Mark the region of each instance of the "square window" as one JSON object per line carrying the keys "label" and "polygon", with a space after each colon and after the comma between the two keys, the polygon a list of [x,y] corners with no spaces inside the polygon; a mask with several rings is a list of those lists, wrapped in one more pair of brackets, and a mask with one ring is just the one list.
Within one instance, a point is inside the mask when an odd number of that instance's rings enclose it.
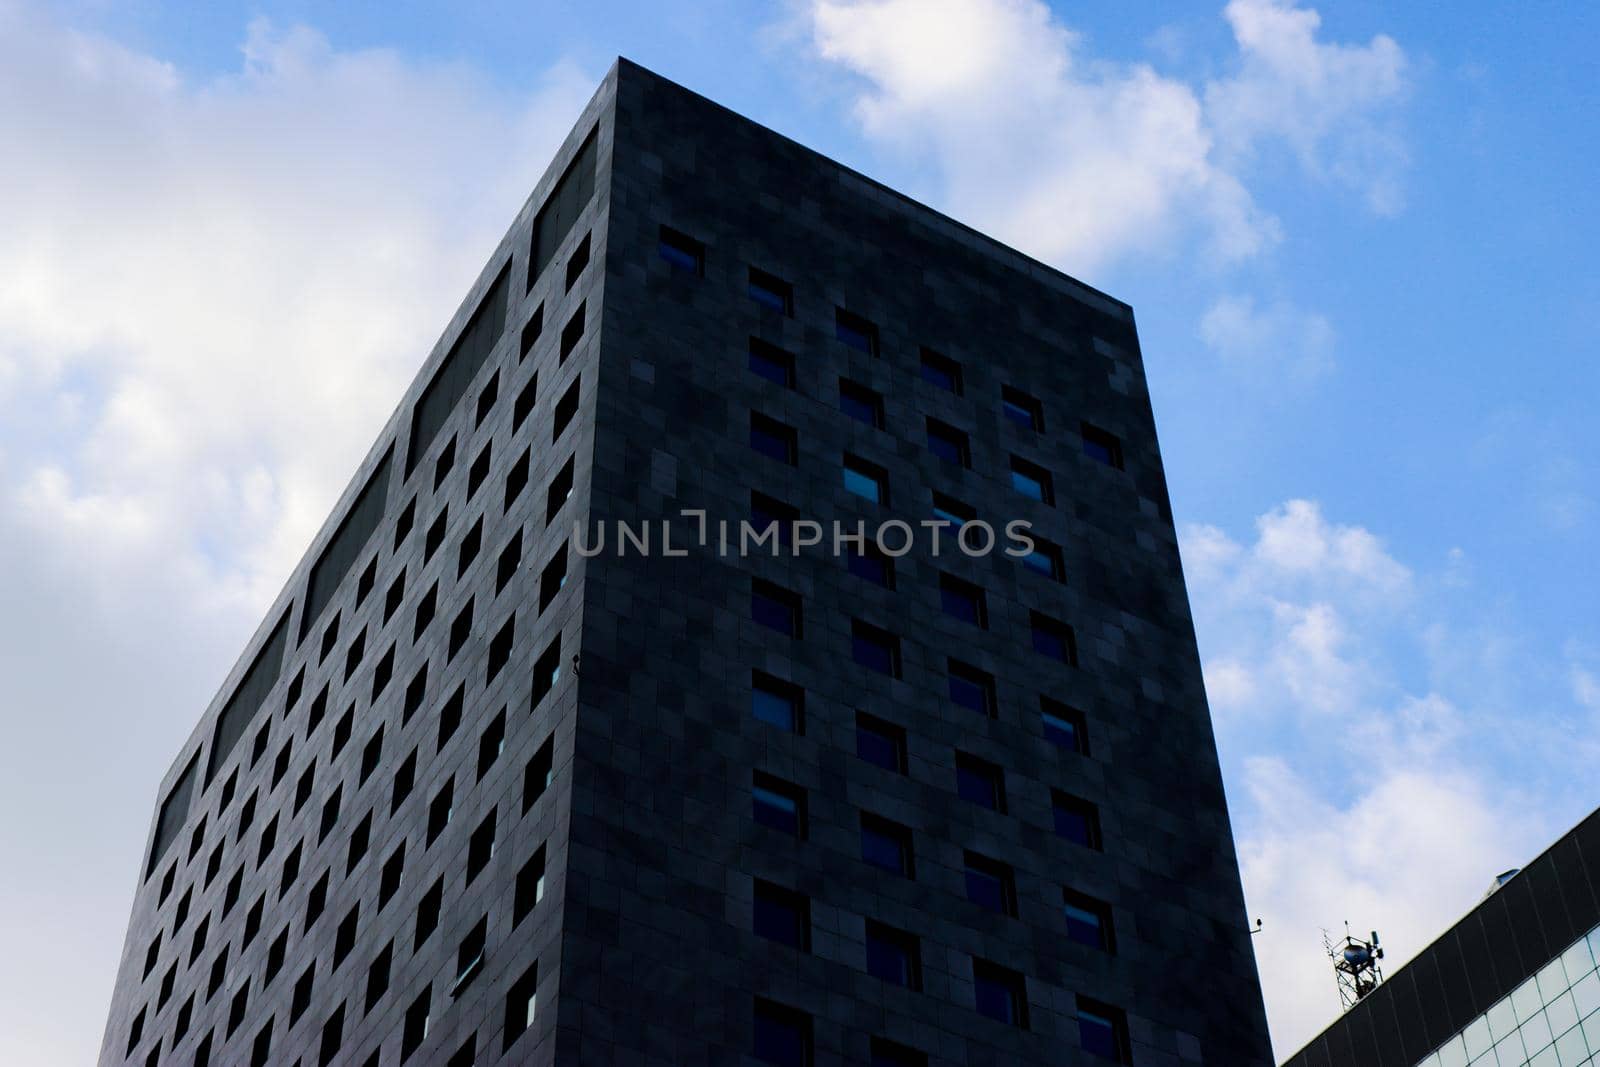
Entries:
{"label": "square window", "polygon": [[313,961],[305,970],[297,980],[291,995],[290,1024],[293,1025],[309,1006],[313,990],[315,966]]}
{"label": "square window", "polygon": [[332,650],[338,644],[340,615],[336,612],[324,632],[318,658],[319,664],[324,661]]}
{"label": "square window", "polygon": [[381,658],[375,668],[371,691],[371,698],[375,701],[385,688],[392,678],[396,646],[393,643]]}
{"label": "square window", "polygon": [[590,234],[586,233],[577,246],[568,261],[566,268],[565,289],[569,291],[581,276],[590,259]]}
{"label": "square window", "polygon": [[787,388],[795,388],[795,360],[792,353],[754,337],[749,339],[748,368],[754,374]]}
{"label": "square window", "polygon": [[433,489],[437,491],[453,468],[456,457],[456,438],[452,437],[442,449],[436,461],[433,482]]}
{"label": "square window", "polygon": [[948,662],[948,684],[950,698],[958,705],[992,718],[998,713],[994,679],[989,673],[951,658]]}
{"label": "square window", "polygon": [[393,778],[391,798],[391,814],[395,813],[413,789],[415,781],[417,758],[417,751],[415,747],[396,771]]}
{"label": "square window", "polygon": [[522,552],[522,536],[520,528],[512,537],[500,554],[497,562],[495,591],[497,596],[516,574],[521,562]]}
{"label": "square window", "polygon": [[326,838],[337,823],[339,817],[342,791],[342,786],[337,786],[324,804],[322,811],[319,830],[319,843]]}
{"label": "square window", "polygon": [[1077,654],[1074,635],[1071,628],[1064,623],[1032,611],[1031,616],[1032,647],[1038,653],[1072,666],[1077,666]]}
{"label": "square window", "polygon": [[883,429],[885,425],[884,405],[882,396],[874,390],[850,380],[841,378],[839,382],[839,408],[849,417],[878,429]]}
{"label": "square window", "polygon": [[848,346],[873,356],[879,355],[879,338],[877,326],[860,315],[847,311],[842,308],[836,308],[836,337]]}
{"label": "square window", "polygon": [[419,601],[416,609],[413,630],[413,638],[415,642],[431,623],[436,614],[438,585],[436,581]]}
{"label": "square window", "polygon": [[1020,558],[1022,565],[1030,570],[1054,581],[1064,581],[1065,570],[1062,552],[1058,546],[1044,539],[1030,533],[1029,538],[1033,544],[1032,550]]}
{"label": "square window", "polygon": [[448,508],[444,507],[440,512],[428,529],[424,543],[424,563],[428,562],[443,543],[448,529]]}
{"label": "square window", "polygon": [[537,400],[537,375],[533,374],[519,391],[514,403],[512,425],[513,432],[517,431],[536,406]]}
{"label": "square window", "polygon": [[586,322],[586,302],[581,302],[571,315],[561,334],[558,355],[558,363],[564,363],[576,348],[584,334]]}
{"label": "square window", "polygon": [[1054,501],[1052,476],[1046,469],[1016,456],[1011,456],[1011,480],[1013,488],[1023,496],[1047,505],[1053,505]]}
{"label": "square window", "polygon": [[465,682],[462,682],[441,707],[438,716],[438,732],[436,746],[436,751],[442,751],[449,741],[460,724],[464,710]]}
{"label": "square window", "polygon": [[427,664],[423,663],[406,688],[402,716],[402,724],[408,723],[410,719],[421,707],[426,696],[427,676]]}
{"label": "square window", "polygon": [[704,275],[705,247],[701,242],[675,229],[662,225],[659,232],[658,255],[669,264],[672,272],[698,277]]}
{"label": "square window", "polygon": [[552,481],[547,494],[547,508],[546,517],[547,525],[553,524],[553,520],[573,491],[575,475],[575,455],[570,457]]}
{"label": "square window", "polygon": [[887,504],[887,474],[883,469],[857,457],[846,454],[843,460],[842,472],[844,488],[851,493],[877,504]]}
{"label": "square window", "polygon": [[1083,755],[1088,755],[1088,744],[1085,718],[1082,712],[1045,697],[1041,697],[1041,719],[1045,737],[1052,743]]}
{"label": "square window", "polygon": [[567,579],[567,546],[564,542],[541,573],[539,585],[539,609],[540,613],[547,609],[564,587]]}
{"label": "square window", "polygon": [[524,776],[522,811],[525,815],[544,793],[553,780],[553,738],[547,738],[527,764]]}
{"label": "square window", "polygon": [[513,919],[514,926],[520,923],[542,900],[545,891],[546,859],[545,847],[541,845],[519,871],[515,885]]}
{"label": "square window", "polygon": [[405,844],[401,842],[385,862],[381,870],[379,896],[379,905],[380,911],[401,887],[403,877],[405,853]]}
{"label": "square window", "polygon": [[1052,790],[1053,823],[1056,834],[1078,845],[1097,850],[1102,848],[1101,829],[1097,810],[1093,804],[1080,798]]}
{"label": "square window", "polygon": [[872,1037],[870,1049],[870,1067],[927,1067],[928,1061],[926,1054],[919,1051],[879,1037]]}
{"label": "square window", "polygon": [[853,545],[846,552],[847,569],[852,574],[874,584],[887,589],[894,589],[894,572],[893,559],[875,547],[869,545],[863,550],[858,552]]}
{"label": "square window", "polygon": [[965,886],[968,899],[979,906],[999,914],[1015,917],[1017,913],[1017,906],[1014,876],[1008,865],[973,852],[967,851],[965,855]]}
{"label": "square window", "polygon": [[760,455],[791,465],[797,463],[798,449],[797,433],[794,428],[760,413],[751,411],[749,446]]}
{"label": "square window", "polygon": [[1042,404],[1034,397],[1011,386],[1002,386],[1002,411],[1005,417],[1017,425],[1036,432],[1043,432],[1044,427],[1043,423]]}
{"label": "square window", "polygon": [[759,671],[754,671],[752,682],[751,711],[755,719],[794,733],[803,733],[803,692],[799,687]]}
{"label": "square window", "polygon": [[1119,438],[1105,430],[1085,422],[1081,426],[1084,453],[1093,460],[1119,470],[1124,468],[1122,444]]}
{"label": "square window", "polygon": [[929,450],[943,461],[953,463],[965,468],[970,468],[971,464],[969,440],[965,432],[930,417],[927,421],[927,439]]}
{"label": "square window", "polygon": [[753,1053],[758,1060],[781,1067],[811,1067],[813,1060],[811,1020],[809,1016],[790,1008],[758,998],[755,1003],[753,1019]]}
{"label": "square window", "polygon": [[371,812],[369,811],[356,826],[351,835],[348,848],[347,869],[347,875],[352,872],[364,857],[369,847],[371,832]]}
{"label": "square window", "polygon": [[540,302],[522,328],[520,336],[519,362],[525,359],[542,333],[544,305]]}
{"label": "square window", "polygon": [[958,363],[928,348],[922,348],[921,353],[921,378],[940,389],[959,395],[963,392],[961,367]]}
{"label": "square window", "polygon": [[916,991],[921,989],[919,945],[917,939],[908,933],[870,921],[865,925],[867,972],[880,980]]}
{"label": "square window", "polygon": [[469,469],[466,498],[471,499],[488,475],[492,460],[492,441],[486,443]]}
{"label": "square window", "polygon": [[492,682],[509,661],[514,645],[515,635],[514,631],[515,619],[514,615],[507,619],[501,628],[490,642],[486,664],[486,683]]}
{"label": "square window", "polygon": [[344,673],[344,678],[347,682],[362,661],[365,649],[366,630],[364,629],[354,638],[348,648]]}
{"label": "square window", "polygon": [[1024,979],[1020,974],[987,961],[974,959],[973,964],[976,1007],[981,1014],[1006,1024],[1027,1029],[1027,1005]]}
{"label": "square window", "polygon": [[809,904],[807,898],[795,892],[758,879],[754,885],[752,928],[757,935],[801,951],[809,951]]}
{"label": "square window", "polygon": [[480,426],[497,401],[499,388],[500,375],[498,370],[491,375],[478,395],[475,414],[474,428]]}
{"label": "square window", "polygon": [[581,392],[581,377],[576,379],[557,402],[553,410],[551,442],[556,442],[576,415],[579,408]]}
{"label": "square window", "polygon": [[857,713],[856,720],[857,754],[863,760],[895,773],[906,774],[908,765],[906,735],[903,728],[865,713]]}
{"label": "square window", "polygon": [[479,920],[458,945],[456,977],[449,991],[451,997],[456,997],[466,988],[482,969],[487,941],[487,916],[482,916]]}
{"label": "square window", "polygon": [[370,1013],[389,988],[392,967],[393,941],[385,945],[369,966],[367,979],[364,1011]]}
{"label": "square window", "polygon": [[[300,874],[302,846],[298,842],[290,851],[284,861],[279,891],[279,900],[283,899]],[[206,931],[206,920],[202,920],[200,927],[196,931],[195,957],[204,946]]]}
{"label": "square window", "polygon": [[958,528],[976,519],[976,510],[964,503],[939,492],[933,492],[932,497],[932,512],[934,517]]}
{"label": "square window", "polygon": [[956,755],[957,791],[962,799],[993,811],[1003,813],[1006,807],[1003,772],[997,765],[959,751]]}
{"label": "square window", "polygon": [[541,655],[534,667],[533,688],[531,699],[531,707],[537,707],[559,682],[561,669],[559,639],[558,635]]}
{"label": "square window", "polygon": [[756,771],[753,778],[752,792],[753,818],[759,824],[799,838],[805,838],[805,794],[799,787]]}
{"label": "square window", "polygon": [[492,858],[494,851],[496,820],[495,810],[491,809],[470,837],[466,875],[466,884],[470,885],[473,880],[485,869]]}
{"label": "square window", "polygon": [[537,995],[537,963],[533,963],[512,985],[506,996],[503,1048],[508,1051],[515,1042],[531,1025],[536,1015]]}
{"label": "square window", "polygon": [[855,662],[873,671],[898,678],[901,672],[900,642],[897,636],[859,620],[852,620],[852,654]]}
{"label": "square window", "polygon": [[521,456],[512,466],[506,475],[503,502],[503,507],[507,511],[529,482],[531,462],[531,447],[523,452]]}
{"label": "square window", "polygon": [[1114,951],[1114,940],[1110,906],[1104,902],[1069,889],[1063,889],[1063,912],[1069,939],[1080,944],[1109,953]]}
{"label": "square window", "polygon": [[344,1010],[344,1004],[341,1003],[323,1025],[319,1045],[319,1067],[328,1067],[339,1051],[342,1045],[342,1033]]}
{"label": "square window", "polygon": [[874,815],[863,813],[861,817],[861,855],[864,862],[907,878],[914,878],[914,858],[911,831],[906,827]]}
{"label": "square window", "polygon": [[986,604],[983,590],[977,586],[948,574],[940,574],[940,589],[941,603],[944,613],[967,623],[983,628],[987,627]]}
{"label": "square window", "polygon": [[776,526],[776,539],[778,544],[785,545],[789,544],[792,529],[799,516],[798,510],[789,505],[759,493],[752,492],[749,523],[753,531],[762,536],[766,536],[768,531]]}
{"label": "square window", "polygon": [[1088,1053],[1122,1064],[1132,1063],[1131,1048],[1125,1014],[1119,1010],[1080,996],[1078,1000],[1078,1016],[1080,1045]]}
{"label": "square window", "polygon": [[431,987],[426,987],[407,1009],[403,1022],[401,1046],[401,1058],[402,1062],[409,1058],[424,1042],[429,1032]]}
{"label": "square window", "polygon": [[441,875],[419,901],[413,939],[413,953],[425,943],[438,926],[441,913],[443,900],[444,876]]}
{"label": "square window", "polygon": [[426,839],[426,845],[431,846],[450,823],[453,813],[453,780],[447,780],[430,803]]}
{"label": "square window", "polygon": [[345,957],[346,958],[355,945],[359,919],[359,904],[353,906],[337,927],[333,955],[333,965],[336,969]]}
{"label": "square window", "polygon": [[751,298],[764,308],[772,310],[791,317],[794,312],[793,288],[791,284],[767,272],[751,267],[749,271],[748,292]]}
{"label": "square window", "polygon": [[477,771],[477,777],[480,782],[503,751],[506,732],[506,720],[503,708],[484,730],[480,736]]}
{"label": "square window", "polygon": [[802,618],[800,597],[793,592],[759,579],[752,579],[751,618],[758,623],[792,638],[802,637]]}
{"label": "square window", "polygon": [[474,615],[474,606],[473,601],[469,599],[452,623],[447,644],[447,661],[453,659],[461,650],[471,635]]}
{"label": "square window", "polygon": [[356,596],[356,607],[360,606],[375,587],[377,567],[377,561],[376,557],[371,560],[358,581]]}

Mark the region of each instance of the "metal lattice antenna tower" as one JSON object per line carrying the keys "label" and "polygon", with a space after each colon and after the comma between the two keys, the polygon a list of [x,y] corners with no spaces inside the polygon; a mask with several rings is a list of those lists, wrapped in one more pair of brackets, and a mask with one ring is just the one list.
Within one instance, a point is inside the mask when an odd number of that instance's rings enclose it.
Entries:
{"label": "metal lattice antenna tower", "polygon": [[1384,958],[1377,931],[1371,931],[1370,940],[1364,941],[1353,936],[1346,920],[1346,932],[1342,941],[1336,943],[1327,930],[1323,931],[1325,950],[1333,965],[1343,1011],[1349,1009],[1372,992],[1383,979],[1379,962]]}

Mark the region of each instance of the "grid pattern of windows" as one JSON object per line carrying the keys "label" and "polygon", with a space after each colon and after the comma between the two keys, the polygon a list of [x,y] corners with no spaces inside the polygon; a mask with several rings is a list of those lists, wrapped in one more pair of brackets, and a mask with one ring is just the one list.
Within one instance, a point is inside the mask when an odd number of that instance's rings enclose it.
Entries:
{"label": "grid pattern of windows", "polygon": [[[178,928],[192,896],[203,921],[248,914],[246,938],[212,945],[220,1000],[244,1004],[237,1037],[221,1028],[205,1033],[208,1052],[236,1061],[283,1054],[283,1025],[248,1014],[264,998],[237,980],[271,943],[270,972],[298,974],[296,1018],[318,1000],[339,1001],[345,991],[311,990],[320,963],[366,979],[345,1004],[320,1004],[305,1023],[322,1037],[321,1060],[377,1062],[378,1047],[358,1047],[360,1014],[380,1008],[396,1019],[382,1060],[468,1063],[481,1054],[479,1035],[430,1036],[457,993],[480,971],[497,976],[507,1049],[535,1024],[536,965],[519,960],[509,975],[487,942],[495,925],[457,897],[510,883],[515,870],[515,924],[561,913],[537,902],[545,895],[547,853],[529,849],[511,826],[552,810],[538,806],[555,773],[553,717],[569,713],[571,695],[560,691],[564,676],[603,677],[609,666],[581,640],[563,647],[559,619],[574,617],[581,598],[557,602],[570,565],[562,538],[545,533],[583,518],[604,451],[589,447],[578,375],[611,312],[583,302],[599,275],[626,289],[619,266],[630,245],[653,293],[699,315],[717,285],[732,293],[743,319],[696,355],[739,395],[720,430],[736,440],[734,494],[749,491],[752,517],[777,519],[786,547],[794,508],[760,489],[806,502],[809,513],[824,499],[856,514],[999,520],[1005,499],[1040,522],[1056,540],[1018,559],[995,555],[991,567],[955,554],[957,530],[943,531],[948,557],[932,566],[872,546],[818,579],[785,551],[778,564],[741,577],[749,647],[729,654],[729,727],[759,747],[705,746],[702,758],[744,760],[752,807],[725,805],[746,825],[744,849],[809,852],[849,844],[841,831],[860,816],[853,878],[931,890],[948,842],[902,802],[914,789],[948,797],[965,825],[1025,828],[1049,825],[1072,843],[1101,849],[1098,807],[1037,780],[1041,766],[1102,802],[1107,767],[1079,780],[1068,769],[1085,767],[1086,714],[1047,701],[1067,674],[1039,657],[1076,666],[1074,622],[1083,626],[1088,657],[1101,647],[1097,620],[1077,616],[1109,562],[1079,536],[1072,511],[1081,462],[1103,481],[1144,456],[1142,431],[1118,412],[1085,412],[1133,435],[1125,458],[1121,438],[1076,419],[1051,382],[1038,378],[1059,433],[1046,434],[1045,401],[993,377],[1008,356],[979,337],[932,337],[965,364],[920,344],[892,300],[831,277],[821,298],[818,277],[757,246],[740,246],[684,209],[643,233],[609,230],[582,221],[583,203],[560,205],[563,229],[534,236],[534,251],[565,270],[530,269],[527,299],[506,292],[496,319],[521,330],[521,347],[485,352],[481,373],[451,387],[460,393],[416,456],[397,440],[394,485],[386,489],[403,507],[391,539],[374,535],[335,583],[311,640],[284,651],[283,676],[293,676],[293,695],[268,684],[271,719],[255,737],[248,765],[236,761],[222,791],[202,788],[149,861],[151,878],[162,873],[158,905],[171,920],[140,959],[154,995],[143,998],[129,1053],[167,1051],[159,1039],[173,1011],[195,998],[184,978],[173,978]],[[1110,908],[1065,889],[1019,908],[1018,887],[1040,894],[1013,828],[985,838],[993,857],[966,852],[962,879],[940,889],[973,922],[1045,925],[1081,944],[1111,951]],[[756,879],[748,929],[770,942],[809,951],[813,903],[819,939],[840,930],[833,893],[767,867],[799,890]],[[921,951],[943,964],[946,947],[884,897],[887,911],[865,919],[864,969],[872,978],[911,990],[921,989]],[[837,1024],[809,1014],[817,1004],[755,1000],[746,1052],[770,1063],[812,1063],[813,1041],[831,1057],[837,1050]],[[1021,957],[974,961],[968,1012],[1027,1030],[1029,973],[1016,972]],[[303,962],[284,943],[303,933],[274,919],[271,904],[306,892],[308,936],[324,909],[317,936],[336,948]],[[1117,1052],[1127,1043],[1117,1008],[1078,999],[1083,1048],[1101,1055],[1103,1029]],[[455,986],[441,969],[431,991],[402,983],[406,953],[457,953]],[[845,794],[825,775],[820,783],[806,765],[810,752],[843,757],[854,781],[886,792]],[[904,1032],[870,1040],[872,1063],[926,1063],[926,1054],[901,1042]],[[192,879],[171,840],[194,832],[189,856],[210,855],[205,886]],[[848,697],[807,661],[818,647],[835,654]],[[321,816],[329,854],[286,811],[291,791],[302,822]],[[668,384],[664,363],[633,363],[635,382]],[[984,757],[954,750],[950,734],[932,728],[937,718],[973,733],[961,743]],[[749,247],[780,274],[733,258],[728,249]],[[659,692],[664,714],[683,712],[683,692]],[[269,899],[247,865],[273,864]],[[1037,577],[1061,582],[1073,563],[1071,601]],[[841,605],[824,583],[841,583],[860,598]],[[232,845],[255,817],[244,864]],[[561,852],[551,851],[552,886],[564,886]],[[401,931],[377,954],[363,939]],[[395,836],[385,819],[406,818],[410,834]],[[913,842],[928,852],[919,884]],[[808,800],[817,815],[815,840],[808,841]],[[1116,746],[1113,726],[1102,741],[1108,760]],[[396,514],[379,500],[379,526]],[[200,1014],[194,1029],[205,1032],[214,1021]],[[1026,764],[1012,750],[1034,745]]]}
{"label": "grid pattern of windows", "polygon": [[1418,1061],[1417,1067],[1593,1067],[1600,1062],[1600,926],[1596,926],[1430,1054]]}

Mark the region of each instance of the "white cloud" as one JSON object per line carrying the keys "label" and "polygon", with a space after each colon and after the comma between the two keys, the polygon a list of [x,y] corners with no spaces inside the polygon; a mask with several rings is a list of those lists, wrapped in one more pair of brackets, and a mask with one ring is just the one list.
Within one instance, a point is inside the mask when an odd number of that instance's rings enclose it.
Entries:
{"label": "white cloud", "polygon": [[1524,797],[1496,790],[1480,779],[1457,770],[1382,759],[1366,764],[1351,758],[1346,767],[1355,793],[1352,799],[1336,803],[1284,759],[1261,758],[1249,760],[1244,770],[1244,800],[1260,817],[1260,824],[1240,841],[1241,866],[1251,917],[1262,916],[1265,927],[1253,940],[1279,1059],[1285,1058],[1336,1018],[1339,1006],[1332,968],[1323,951],[1322,930],[1341,935],[1347,919],[1359,937],[1376,928],[1386,949],[1385,969],[1391,974],[1477,902],[1497,872],[1525,863],[1548,843],[1541,818]]}
{"label": "white cloud", "polygon": [[1541,783],[1526,780],[1513,768],[1497,766],[1507,711],[1486,702],[1475,677],[1446,665],[1482,657],[1490,636],[1450,618],[1432,598],[1436,585],[1393,557],[1380,538],[1362,526],[1330,521],[1316,502],[1293,499],[1257,518],[1254,539],[1241,543],[1214,526],[1187,527],[1182,533],[1185,568],[1228,780],[1250,914],[1267,924],[1254,941],[1277,1052],[1284,1058],[1334,1018],[1339,1008],[1331,969],[1321,950],[1321,928],[1340,932],[1346,918],[1361,932],[1376,926],[1384,936],[1391,972],[1476,901],[1495,873],[1528,860],[1561,828],[1551,814],[1570,808]]}
{"label": "white cloud", "polygon": [[0,746],[0,807],[51,816],[0,821],[0,854],[25,877],[0,886],[0,935],[14,964],[0,981],[0,1063],[92,1063],[99,1046],[98,1023],[84,1026],[84,1007],[106,1004],[158,777],[297,559],[600,76],[557,64],[521,95],[492,88],[462,67],[415,63],[387,50],[341,51],[307,28],[251,25],[238,72],[200,81],[162,60],[0,0],[0,338],[0,558],[0,675],[6,676],[6,746]]}
{"label": "white cloud", "polygon": [[1400,176],[1407,155],[1394,118],[1394,107],[1407,93],[1408,64],[1402,48],[1390,37],[1379,34],[1361,47],[1319,41],[1320,14],[1283,0],[1231,0],[1224,11],[1239,49],[1240,67],[1232,77],[1207,84],[1204,103],[1218,138],[1220,154],[1229,160],[1256,152],[1263,141],[1286,142],[1306,171],[1360,191],[1375,212],[1393,215],[1403,204]]}
{"label": "white cloud", "polygon": [[[68,522],[64,506],[79,498],[100,500],[96,521],[78,527],[88,550],[222,522],[226,540],[249,551],[253,603],[272,595],[440,328],[596,80],[571,68],[554,69],[531,100],[499,95],[461,69],[413,66],[387,51],[338,53],[310,29],[251,25],[240,74],[188,85],[175,69],[105,39],[79,34],[11,9],[0,70],[0,143],[8,144],[12,185],[0,200],[1,347],[21,369],[8,398],[20,406],[71,391],[78,419],[66,458],[51,465],[52,490],[24,501],[38,523]],[[27,440],[9,441],[17,465],[29,463]],[[162,516],[131,527],[122,523],[138,515]]]}
{"label": "white cloud", "polygon": [[[862,79],[856,110],[868,136],[897,149],[926,156],[939,172],[948,209],[1035,255],[1082,274],[1126,255],[1162,252],[1197,226],[1213,256],[1225,261],[1254,256],[1281,237],[1279,222],[1257,205],[1244,180],[1251,153],[1271,141],[1287,142],[1305,167],[1363,187],[1374,204],[1389,211],[1398,199],[1396,150],[1388,116],[1404,88],[1404,58],[1394,41],[1379,37],[1363,49],[1318,41],[1316,13],[1264,0],[1232,3],[1226,12],[1238,45],[1237,73],[1201,86],[1163,75],[1147,64],[1116,64],[1087,55],[1082,40],[1037,0],[812,0],[808,9],[816,52]],[[1369,79],[1358,89],[1345,84],[1352,76]]]}
{"label": "white cloud", "polygon": [[1220,297],[1205,311],[1199,326],[1200,337],[1230,368],[1252,379],[1269,381],[1277,387],[1287,381],[1307,381],[1328,372],[1333,366],[1334,329],[1328,319],[1321,314],[1303,311],[1282,300],[1260,308],[1253,296],[1236,294]]}

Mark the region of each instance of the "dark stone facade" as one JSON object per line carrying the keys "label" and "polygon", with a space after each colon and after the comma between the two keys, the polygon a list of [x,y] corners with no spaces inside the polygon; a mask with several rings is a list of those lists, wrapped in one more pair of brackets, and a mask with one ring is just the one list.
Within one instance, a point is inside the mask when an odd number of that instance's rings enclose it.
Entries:
{"label": "dark stone facade", "polygon": [[[757,1008],[806,1025],[815,1064],[867,1062],[886,1039],[940,1064],[1105,1062],[1080,1049],[1080,1013],[1090,1011],[1123,1028],[1133,1064],[1267,1065],[1270,1052],[1208,712],[1132,315],[1127,307],[660,78],[619,60],[513,226],[167,778],[107,1027],[101,1063],[209,1063],[755,1063]],[[822,523],[929,519],[941,493],[996,527],[1022,517],[1061,551],[1058,579],[999,553],[973,559],[923,530],[884,588],[854,573],[826,542],[795,555],[661,557],[658,522],[673,518],[679,546],[696,530],[685,508],[736,524],[752,517],[752,492]],[[452,347],[464,332],[492,346],[423,456],[406,456],[414,412],[430,381],[463,374]],[[186,793],[236,689],[265,695],[226,759]],[[803,949],[753,931],[756,888],[806,903]],[[755,775],[804,793],[799,838],[752,818]],[[969,900],[969,853],[1011,870],[1010,915]],[[885,768],[858,755],[858,713],[904,731],[903,763]],[[863,862],[862,819],[897,826],[910,877]],[[381,518],[367,540],[337,530],[375,471],[388,460]],[[753,671],[804,703],[794,731],[752,714]],[[302,619],[309,573],[324,553],[340,561],[355,560],[315,619]],[[992,974],[1019,976],[1025,1027],[980,1014]],[[855,661],[853,625],[897,638],[898,677]],[[951,659],[992,680],[991,715],[952,699]],[[752,589],[785,589],[798,636],[752,619]],[[751,449],[752,412],[791,429],[792,464]],[[881,395],[881,428],[840,411],[841,377]],[[888,498],[874,505],[843,487],[844,457],[880,471]],[[884,979],[879,925],[912,953],[913,989]],[[1111,951],[1071,935],[1066,894],[1115,932]],[[509,262],[507,319],[497,341],[473,323]],[[586,204],[559,182],[593,132],[595,181]],[[613,523],[655,523],[657,555],[618,554]],[[791,381],[749,369],[752,337],[792,356]],[[791,307],[767,308],[750,293],[752,267],[792,285]],[[837,308],[876,326],[876,355],[838,339]],[[982,590],[981,625],[948,613],[941,586]],[[290,638],[275,680],[251,668],[286,618]],[[1046,736],[1043,708],[1077,720],[1087,752]],[[612,536],[604,553],[585,559],[570,542],[577,519]],[[965,435],[955,463],[930,452],[928,419]],[[551,262],[528,282],[535,218],[554,193],[543,239]],[[1013,487],[1012,469],[1049,476],[1052,502],[1033,501]],[[1005,414],[1006,388],[1038,400],[1042,429]],[[987,773],[1003,780],[1003,800],[986,807],[970,798]],[[538,994],[527,1032],[514,1034],[530,988]],[[689,252],[663,256],[664,225]],[[544,850],[538,902],[528,864]],[[1068,664],[1034,649],[1059,640]],[[438,927],[418,936],[435,899]]]}

